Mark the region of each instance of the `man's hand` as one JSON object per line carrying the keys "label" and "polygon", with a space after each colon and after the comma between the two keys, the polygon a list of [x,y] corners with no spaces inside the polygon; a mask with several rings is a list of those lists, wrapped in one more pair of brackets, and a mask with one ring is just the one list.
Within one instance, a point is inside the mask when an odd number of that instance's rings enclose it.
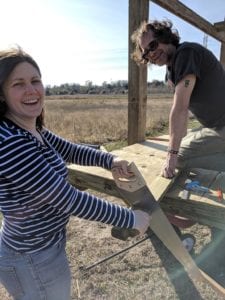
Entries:
{"label": "man's hand", "polygon": [[163,166],[161,173],[162,176],[166,178],[173,178],[175,175],[175,171],[177,163],[177,155],[175,154],[168,153],[166,161]]}

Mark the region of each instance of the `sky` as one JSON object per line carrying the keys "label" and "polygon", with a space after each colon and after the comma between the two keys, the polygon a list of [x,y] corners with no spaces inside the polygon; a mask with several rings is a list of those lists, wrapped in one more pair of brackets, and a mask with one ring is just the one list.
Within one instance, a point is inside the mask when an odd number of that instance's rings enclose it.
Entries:
{"label": "sky", "polygon": [[[9,47],[19,45],[35,59],[40,67],[44,85],[59,85],[65,83],[74,83],[85,84],[87,80],[100,85],[105,81],[109,83],[113,81],[128,80],[128,0],[18,0],[0,0],[1,10],[0,26],[1,30],[0,48]],[[171,19],[174,26],[179,32],[182,41],[191,41],[203,44],[204,33],[196,28],[150,1],[150,14],[149,19]],[[225,16],[225,0],[182,0],[183,3],[207,20],[212,23],[223,21]],[[148,81],[157,80],[164,80],[165,67],[152,66],[148,71]],[[220,42],[209,36],[207,46],[219,59],[220,47]]]}

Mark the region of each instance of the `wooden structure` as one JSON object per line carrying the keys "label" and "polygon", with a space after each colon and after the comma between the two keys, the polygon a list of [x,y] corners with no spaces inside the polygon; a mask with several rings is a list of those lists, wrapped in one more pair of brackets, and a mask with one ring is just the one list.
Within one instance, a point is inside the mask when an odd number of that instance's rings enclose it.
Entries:
{"label": "wooden structure", "polygon": [[[128,142],[129,146],[117,151],[113,151],[114,154],[135,163],[144,177],[155,198],[161,193],[161,188],[162,176],[159,181],[155,180],[160,174],[162,164],[166,157],[167,142],[161,140],[155,141],[151,140],[145,141],[146,112],[147,98],[147,66],[139,67],[129,58],[129,79],[128,110]],[[161,202],[161,206],[165,212],[184,216],[203,224],[217,227],[221,229],[225,229],[225,204],[219,203],[215,193],[218,186],[219,179],[220,188],[225,191],[225,180],[220,180],[224,174],[214,171],[210,171],[197,169],[190,172],[195,175],[195,179],[200,181],[205,186],[211,187],[212,194],[200,195],[191,194],[189,200],[184,200],[179,196],[184,188],[184,181],[191,174],[183,174],[178,177],[170,190],[166,194]],[[84,167],[68,165],[70,182],[77,187],[86,188],[90,188],[120,198],[120,195],[110,172],[100,168],[88,167]],[[183,4],[177,0],[150,0],[159,5],[190,23],[206,33],[212,36],[221,42],[221,62],[225,65],[225,21],[214,24],[208,22]],[[132,33],[139,25],[142,21],[148,19],[149,11],[149,0],[129,0],[129,37]],[[129,57],[134,48],[129,38]]]}
{"label": "wooden structure", "polygon": [[[190,274],[195,278],[194,273],[197,270],[199,274],[219,292],[224,296],[225,290],[204,273],[197,268],[192,260],[188,256],[183,253],[183,246],[176,235],[161,210],[160,206],[166,213],[186,217],[199,223],[216,227],[221,229],[225,229],[225,205],[216,192],[219,189],[225,192],[225,174],[218,172],[209,170],[197,169],[193,169],[179,175],[173,180],[160,177],[161,168],[167,154],[168,140],[164,138],[145,141],[146,114],[147,98],[147,66],[139,67],[129,58],[129,83],[128,106],[128,147],[112,152],[114,154],[129,161],[133,161],[143,176],[146,184],[156,200],[161,200],[159,210],[161,211],[156,214],[156,222],[151,224],[161,239],[174,254],[177,259],[185,266],[192,266]],[[70,183],[77,187],[84,188],[90,188],[120,198],[123,194],[116,184],[112,176],[111,172],[97,167],[83,167],[75,165],[68,165]],[[192,11],[178,0],[152,0],[152,1],[180,17],[222,42],[221,51],[221,61],[225,66],[225,22],[221,22],[213,25],[208,22]],[[148,19],[149,9],[149,0],[129,0],[129,36],[139,25],[143,20]],[[185,180],[189,178],[200,181],[203,186],[210,188],[207,194],[198,194],[191,192],[188,198],[183,199],[182,194],[185,187]],[[131,42],[129,39],[129,57],[133,50]],[[124,202],[129,203],[128,198],[124,195]],[[168,192],[167,188],[168,186],[172,186]],[[172,231],[167,231],[170,226]],[[225,194],[222,194],[222,198],[225,198]]]}
{"label": "wooden structure", "polygon": [[[128,144],[130,145],[135,143],[145,141],[146,117],[147,91],[147,67],[142,65],[141,69],[137,67],[135,62],[131,60],[130,55],[133,51],[133,46],[130,37],[133,31],[136,30],[141,22],[148,19],[149,11],[149,0],[129,0],[129,82],[128,105]],[[220,62],[225,66],[225,21],[213,24],[204,19],[193,11],[177,0],[150,0],[155,3],[203,31],[221,42]]]}
{"label": "wooden structure", "polygon": [[[141,172],[149,188],[156,199],[161,198],[160,206],[165,212],[174,214],[189,218],[192,220],[205,225],[214,226],[221,229],[225,229],[225,202],[218,202],[218,198],[215,191],[219,188],[225,192],[225,174],[215,171],[199,169],[193,169],[185,173],[181,174],[174,180],[169,182],[170,186],[169,191],[165,193],[162,190],[166,184],[164,181],[170,180],[160,176],[161,168],[167,154],[167,141],[157,140],[148,140],[141,143],[137,143],[112,152],[112,154],[116,155],[129,161],[133,161]],[[99,191],[106,194],[121,198],[118,188],[115,183],[110,172],[98,167],[86,167],[75,165],[68,166],[70,182],[77,187],[88,188]],[[188,177],[199,181],[203,185],[210,188],[210,193],[202,194],[190,193],[189,198],[184,200],[181,196],[185,186],[185,181]]]}

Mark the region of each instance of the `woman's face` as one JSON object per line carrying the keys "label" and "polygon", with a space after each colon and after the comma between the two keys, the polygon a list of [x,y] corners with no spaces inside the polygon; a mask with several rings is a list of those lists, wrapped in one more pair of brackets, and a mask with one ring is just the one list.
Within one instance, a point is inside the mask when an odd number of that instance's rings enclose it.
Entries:
{"label": "woman's face", "polygon": [[3,91],[8,110],[7,111],[6,116],[9,115],[17,120],[26,121],[31,120],[36,122],[36,118],[41,114],[43,108],[44,102],[44,89],[39,72],[33,65],[27,62],[21,62],[15,67],[4,84],[3,87]]}

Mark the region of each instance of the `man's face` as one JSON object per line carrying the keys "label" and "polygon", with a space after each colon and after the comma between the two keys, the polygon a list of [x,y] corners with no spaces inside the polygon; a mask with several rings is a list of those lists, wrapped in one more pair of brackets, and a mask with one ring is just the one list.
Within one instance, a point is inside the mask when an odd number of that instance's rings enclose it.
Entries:
{"label": "man's face", "polygon": [[154,37],[153,33],[151,30],[145,33],[144,33],[141,39],[140,44],[145,59],[149,60],[150,63],[155,64],[159,66],[167,65],[169,64],[174,53],[176,49],[174,45],[162,43]]}

